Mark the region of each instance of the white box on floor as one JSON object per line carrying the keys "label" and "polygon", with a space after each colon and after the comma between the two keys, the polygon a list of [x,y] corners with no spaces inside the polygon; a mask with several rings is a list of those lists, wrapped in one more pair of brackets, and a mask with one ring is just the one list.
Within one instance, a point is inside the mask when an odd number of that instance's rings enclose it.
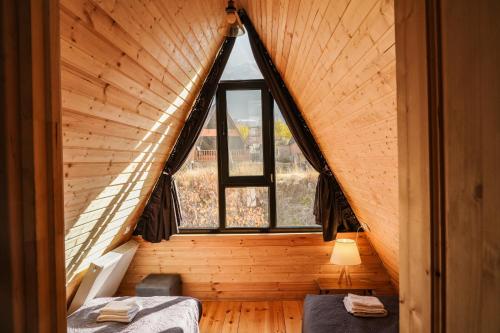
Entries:
{"label": "white box on floor", "polygon": [[68,315],[75,311],[86,302],[97,297],[109,297],[114,296],[127,270],[129,265],[133,258],[138,247],[138,243],[131,239],[130,241],[109,252],[92,262],[81,283],[68,311]]}

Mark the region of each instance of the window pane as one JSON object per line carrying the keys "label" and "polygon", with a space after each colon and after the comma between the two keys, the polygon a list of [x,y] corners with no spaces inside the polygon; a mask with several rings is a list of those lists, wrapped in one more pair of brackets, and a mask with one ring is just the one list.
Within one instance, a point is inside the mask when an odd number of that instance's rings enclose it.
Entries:
{"label": "window pane", "polygon": [[237,38],[225,68],[221,77],[221,80],[240,80],[263,79],[263,77],[253,56],[248,38],[248,34],[245,34]]}
{"label": "window pane", "polygon": [[316,185],[317,183],[318,174],[307,161],[300,150],[282,116],[275,102],[274,107],[275,160],[276,176],[276,196],[277,226],[316,226],[313,211]]}
{"label": "window pane", "polygon": [[227,117],[229,174],[231,176],[242,176],[263,175],[263,156],[262,145],[263,141],[262,134],[262,103],[260,90],[230,90],[226,92],[227,106]]}
{"label": "window pane", "polygon": [[183,222],[179,228],[219,228],[218,209],[217,139],[215,103],[213,103],[202,131],[185,163],[175,176],[183,218]]}
{"label": "window pane", "polygon": [[269,226],[269,196],[267,187],[245,187],[241,188],[226,188],[225,192],[226,198],[226,225],[228,228],[235,227],[248,227],[261,228]]}

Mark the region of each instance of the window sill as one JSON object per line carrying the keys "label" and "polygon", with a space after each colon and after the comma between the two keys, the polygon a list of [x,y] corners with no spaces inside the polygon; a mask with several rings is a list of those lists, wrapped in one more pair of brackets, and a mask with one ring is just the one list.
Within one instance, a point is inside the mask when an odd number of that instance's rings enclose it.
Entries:
{"label": "window sill", "polygon": [[271,234],[304,234],[308,233],[315,234],[321,233],[322,229],[319,227],[280,227],[282,228],[264,229],[241,228],[215,229],[180,229],[178,235],[209,234],[224,234],[231,235],[238,234],[249,235],[256,234],[254,235]]}

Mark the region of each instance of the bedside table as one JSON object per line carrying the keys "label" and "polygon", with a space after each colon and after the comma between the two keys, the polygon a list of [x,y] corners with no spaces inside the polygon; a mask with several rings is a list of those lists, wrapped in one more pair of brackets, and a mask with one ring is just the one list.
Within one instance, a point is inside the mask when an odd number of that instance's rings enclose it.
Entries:
{"label": "bedside table", "polygon": [[345,282],[339,283],[337,279],[323,279],[321,278],[316,280],[320,295],[329,294],[344,294],[351,293],[361,295],[373,295],[374,286],[371,286],[365,283],[359,282],[354,281],[351,285],[346,284]]}

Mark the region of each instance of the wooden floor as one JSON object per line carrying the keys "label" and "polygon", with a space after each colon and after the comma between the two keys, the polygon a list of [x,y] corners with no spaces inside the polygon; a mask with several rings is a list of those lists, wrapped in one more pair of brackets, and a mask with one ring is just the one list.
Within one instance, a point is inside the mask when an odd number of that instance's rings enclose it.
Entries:
{"label": "wooden floor", "polygon": [[261,301],[257,302],[225,301],[207,301],[203,302],[203,313],[200,328],[201,333],[235,332],[244,333],[265,333],[269,332],[278,333],[301,333],[301,323],[303,301],[298,301],[288,300],[286,301]]}

